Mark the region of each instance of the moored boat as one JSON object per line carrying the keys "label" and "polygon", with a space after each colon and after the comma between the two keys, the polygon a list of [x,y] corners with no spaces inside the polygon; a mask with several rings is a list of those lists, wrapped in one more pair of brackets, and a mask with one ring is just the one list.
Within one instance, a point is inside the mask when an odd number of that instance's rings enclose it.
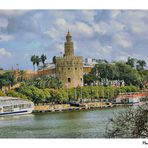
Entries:
{"label": "moored boat", "polygon": [[33,102],[29,101],[30,100],[25,100],[18,98],[11,97],[7,97],[3,96],[5,97],[0,97],[0,116],[13,115],[28,114],[32,112],[34,107],[34,106]]}

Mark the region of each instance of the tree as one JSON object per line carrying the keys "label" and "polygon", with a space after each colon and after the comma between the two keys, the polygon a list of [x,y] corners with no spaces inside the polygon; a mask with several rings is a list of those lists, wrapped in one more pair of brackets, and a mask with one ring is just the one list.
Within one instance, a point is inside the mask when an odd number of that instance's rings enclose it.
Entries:
{"label": "tree", "polygon": [[40,57],[38,56],[36,56],[36,61],[35,59],[37,67],[39,70],[39,65],[41,61]]}
{"label": "tree", "polygon": [[133,69],[135,66],[136,59],[134,58],[128,57],[128,59],[126,63],[126,64],[131,66]]}
{"label": "tree", "polygon": [[137,63],[137,70],[144,70],[144,67],[146,67],[146,62],[143,60],[138,60]]}
{"label": "tree", "polygon": [[14,73],[15,72],[10,71],[9,71],[5,72],[5,73],[0,75],[0,88],[2,88],[4,86],[10,86],[8,85],[12,86],[16,84],[17,82],[16,77]]}
{"label": "tree", "polygon": [[141,81],[141,77],[137,70],[136,70],[132,68],[130,68],[132,67],[128,65],[123,62],[116,62],[115,65],[117,68],[118,74],[119,72],[119,77],[116,79],[124,80],[126,85],[139,85]]}
{"label": "tree", "polygon": [[44,68],[45,65],[45,62],[47,58],[46,55],[42,54],[40,58]]}
{"label": "tree", "polygon": [[47,89],[43,89],[43,90],[45,97],[46,101],[44,102],[48,103],[52,101],[51,94],[50,93],[50,89],[46,88]]}
{"label": "tree", "polygon": [[42,103],[46,102],[46,96],[44,92],[40,89],[37,88],[37,87],[30,85],[31,86],[26,86],[19,88],[18,92],[26,96],[27,96],[27,98],[35,103],[35,104]]}
{"label": "tree", "polygon": [[26,71],[22,70],[21,69],[19,73],[20,75],[20,81],[22,82],[24,79],[25,73],[26,75]]}
{"label": "tree", "polygon": [[147,138],[148,136],[148,106],[147,102],[146,104],[142,106],[137,109],[133,109],[131,108],[127,110],[124,112],[122,112],[115,116],[114,118],[110,119],[109,123],[107,124],[106,133],[105,132],[106,137],[111,138]]}
{"label": "tree", "polygon": [[56,88],[54,89],[62,88],[62,83],[58,80],[60,79],[50,76],[39,76],[41,77],[37,77],[32,81],[27,82],[29,83],[25,83],[29,86],[30,85],[34,85],[36,87],[40,89],[49,88]]}
{"label": "tree", "polygon": [[31,63],[32,61],[34,72],[35,70],[36,59],[36,55],[32,55],[34,56],[31,56]]}
{"label": "tree", "polygon": [[101,81],[101,79],[109,79],[110,80],[117,79],[118,75],[118,70],[116,66],[116,65],[108,63],[98,63],[100,64],[96,64],[94,68],[92,69],[91,74],[95,75],[97,78],[97,79]]}
{"label": "tree", "polygon": [[56,56],[54,56],[52,60],[54,65],[55,63],[56,65]]}
{"label": "tree", "polygon": [[27,99],[27,96],[24,95],[20,93],[15,91],[16,90],[9,90],[6,94],[8,95],[6,96],[16,97],[20,98]]}
{"label": "tree", "polygon": [[94,85],[94,83],[97,79],[95,75],[91,74],[86,74],[83,76],[84,80],[84,84],[91,85],[93,83]]}

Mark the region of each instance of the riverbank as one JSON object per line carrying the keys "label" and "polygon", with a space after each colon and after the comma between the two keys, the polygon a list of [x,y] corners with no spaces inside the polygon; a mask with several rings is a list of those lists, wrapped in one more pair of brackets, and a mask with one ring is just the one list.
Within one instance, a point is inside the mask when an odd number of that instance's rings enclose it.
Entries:
{"label": "riverbank", "polygon": [[88,103],[83,103],[79,104],[76,106],[68,104],[53,104],[43,105],[39,105],[35,106],[33,112],[37,113],[38,112],[60,112],[65,111],[80,110],[86,110],[93,109],[102,108],[106,108],[113,107],[113,104],[108,102],[92,102]]}

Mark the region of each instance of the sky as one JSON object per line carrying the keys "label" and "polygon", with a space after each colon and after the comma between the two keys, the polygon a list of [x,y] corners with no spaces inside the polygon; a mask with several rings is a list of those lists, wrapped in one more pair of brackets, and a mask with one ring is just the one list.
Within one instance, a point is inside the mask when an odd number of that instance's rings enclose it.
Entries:
{"label": "sky", "polygon": [[144,10],[0,10],[0,67],[6,69],[17,68],[18,63],[20,69],[33,69],[31,61],[30,62],[31,55],[39,55],[44,54],[48,57],[46,62],[51,62],[53,56],[61,56],[60,52],[64,52],[64,47],[65,37],[69,29],[73,38],[74,43],[75,53],[77,55],[83,56],[83,58],[88,58],[105,59],[109,61],[123,60],[127,60],[128,56],[144,60],[148,63],[148,11]]}

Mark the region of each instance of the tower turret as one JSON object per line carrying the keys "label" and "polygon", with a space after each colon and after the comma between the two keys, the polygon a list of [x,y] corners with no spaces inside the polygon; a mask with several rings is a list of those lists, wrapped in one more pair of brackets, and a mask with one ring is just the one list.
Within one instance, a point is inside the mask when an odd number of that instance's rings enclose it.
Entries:
{"label": "tower turret", "polygon": [[65,51],[65,52],[64,56],[74,56],[74,45],[72,39],[72,37],[69,31],[68,32],[66,36],[66,42],[64,43]]}

